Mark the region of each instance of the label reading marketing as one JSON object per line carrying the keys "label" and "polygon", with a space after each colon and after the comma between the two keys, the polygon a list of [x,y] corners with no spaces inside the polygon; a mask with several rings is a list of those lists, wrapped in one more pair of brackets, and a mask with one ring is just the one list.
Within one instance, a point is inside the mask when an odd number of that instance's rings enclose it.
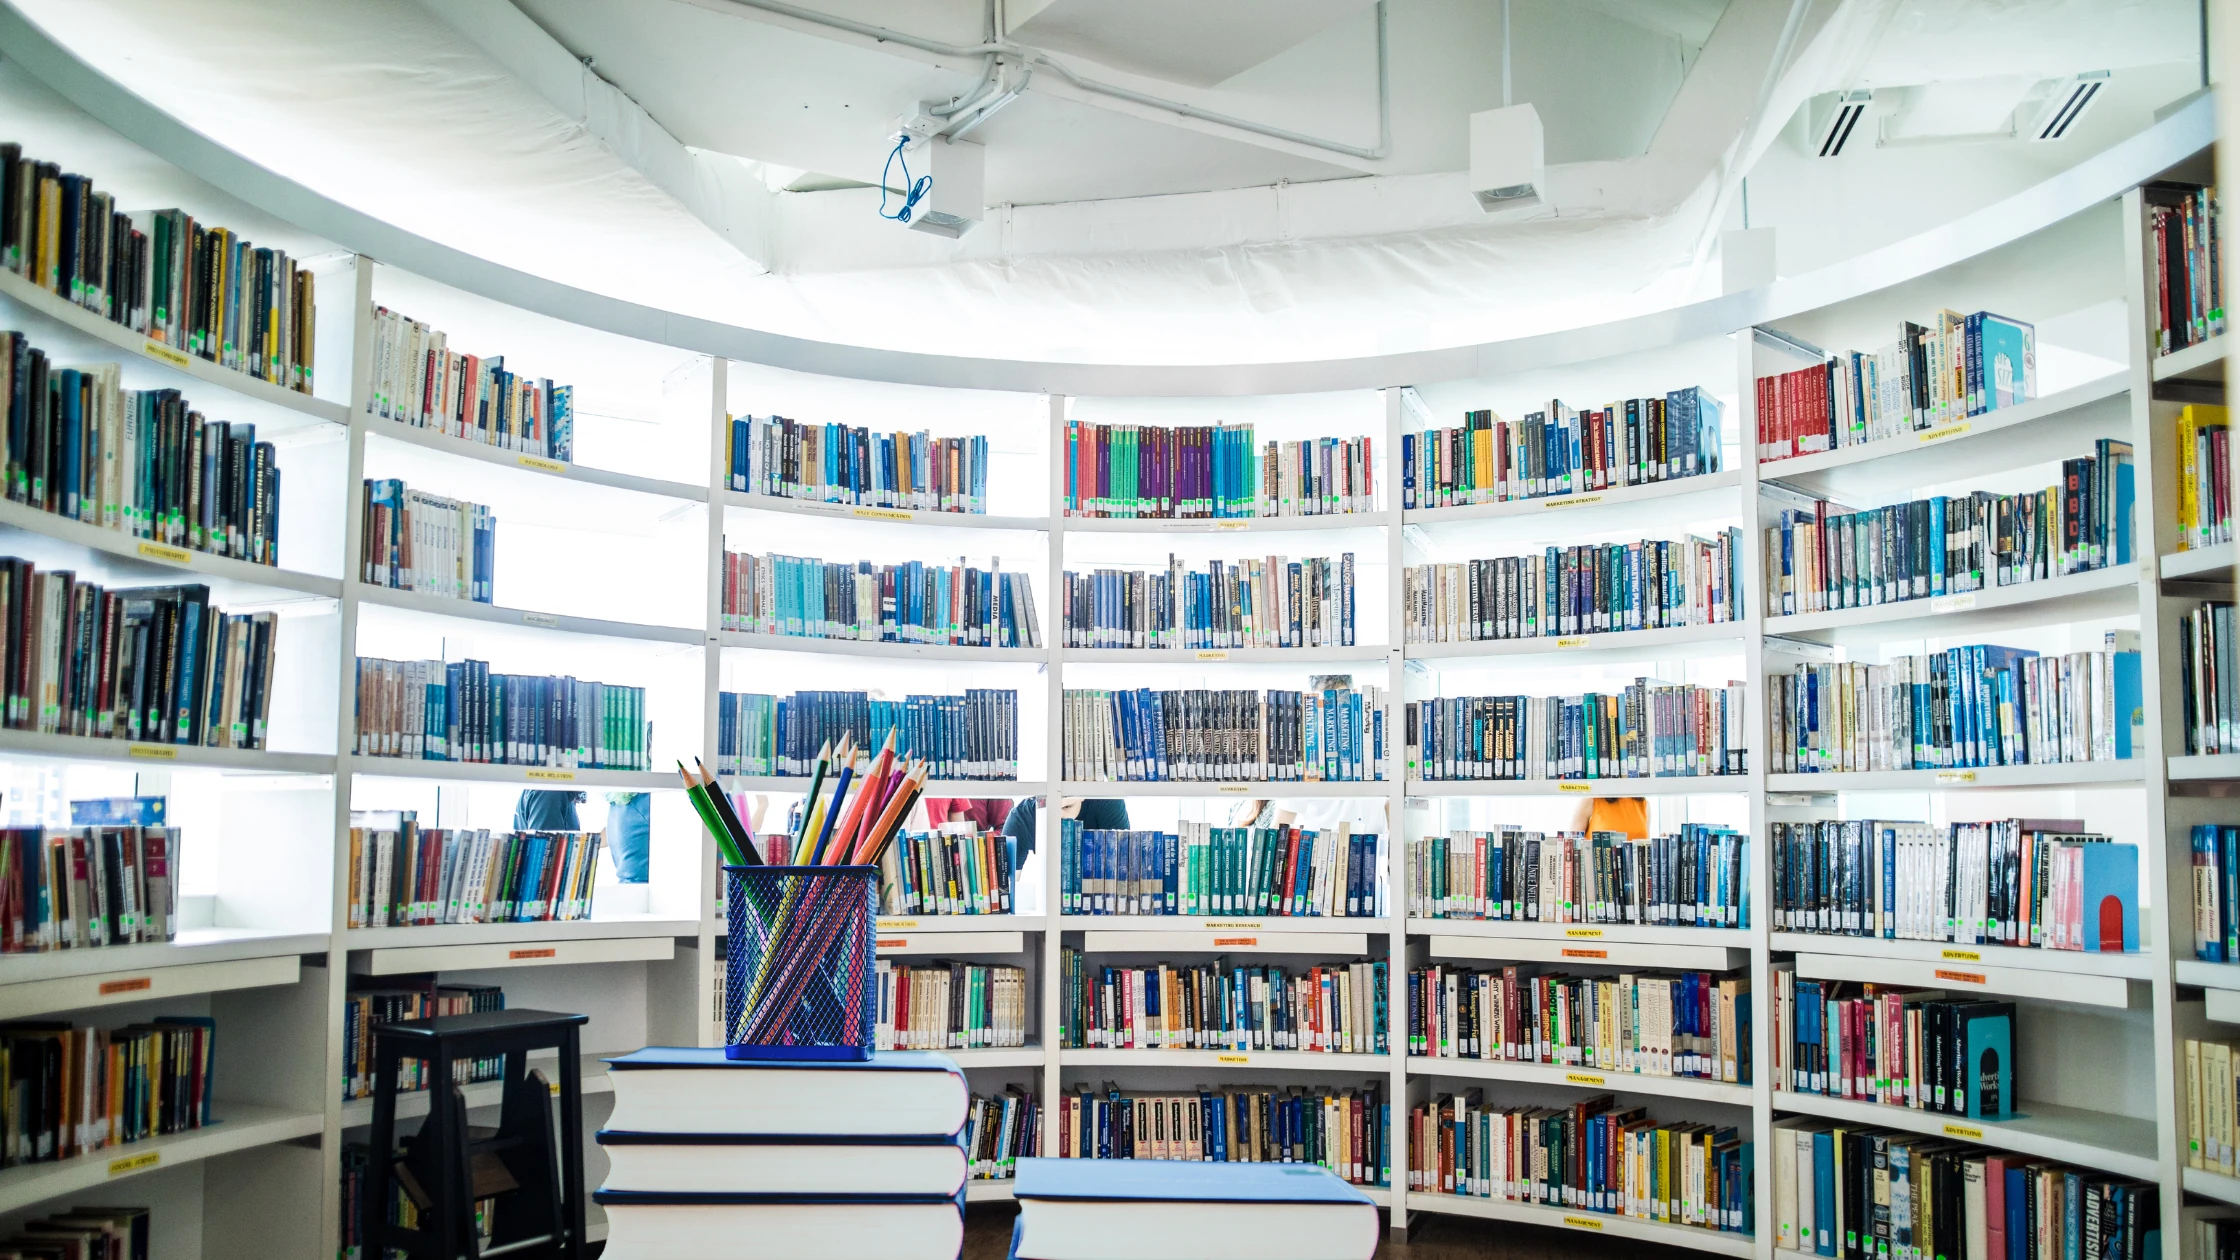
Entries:
{"label": "label reading marketing", "polygon": [[1249,1056],[1244,1054],[1219,1054],[1216,1061],[1223,1064],[1243,1065],[1249,1063]]}
{"label": "label reading marketing", "polygon": [[1224,650],[1200,650],[1195,653],[1195,659],[1201,661],[1228,661],[1229,653]]}
{"label": "label reading marketing", "polygon": [[1977,782],[1977,776],[1975,770],[1949,770],[1936,772],[1935,782],[1941,785],[1946,784],[1971,784]]}
{"label": "label reading marketing", "polygon": [[1588,636],[1564,636],[1556,639],[1554,645],[1558,649],[1575,649],[1587,647],[1589,641]]}
{"label": "label reading marketing", "polygon": [[1557,791],[1561,794],[1591,794],[1593,790],[1592,784],[1587,782],[1562,782],[1557,785]]}

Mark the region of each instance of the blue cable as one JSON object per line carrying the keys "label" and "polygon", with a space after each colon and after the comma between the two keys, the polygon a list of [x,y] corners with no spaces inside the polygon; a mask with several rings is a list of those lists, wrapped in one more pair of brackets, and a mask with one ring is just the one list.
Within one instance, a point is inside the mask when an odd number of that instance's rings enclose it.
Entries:
{"label": "blue cable", "polygon": [[[881,202],[878,212],[881,217],[904,224],[909,222],[915,207],[930,189],[934,179],[931,175],[922,176],[912,183],[904,151],[909,138],[899,138],[882,171],[881,190]],[[887,208],[890,182],[887,176],[898,161],[902,164],[903,180],[906,188],[905,201],[898,212],[889,215]]]}

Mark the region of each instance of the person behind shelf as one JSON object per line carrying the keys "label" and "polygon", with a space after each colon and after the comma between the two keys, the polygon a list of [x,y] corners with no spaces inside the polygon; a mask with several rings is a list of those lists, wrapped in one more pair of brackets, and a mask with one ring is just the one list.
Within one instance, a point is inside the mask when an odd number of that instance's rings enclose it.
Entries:
{"label": "person behind shelf", "polygon": [[1643,797],[1597,797],[1580,803],[1571,830],[1589,834],[1600,832],[1620,833],[1633,840],[1646,840],[1649,836],[1648,801]]}
{"label": "person behind shelf", "polygon": [[648,883],[648,856],[650,832],[650,794],[639,792],[614,792],[607,794],[608,809],[604,841],[620,882],[626,884]]}
{"label": "person behind shelf", "polygon": [[515,831],[580,831],[577,806],[586,799],[584,792],[571,790],[531,789],[522,792],[514,813],[512,826]]}
{"label": "person behind shelf", "polygon": [[[1127,830],[1131,827],[1125,800],[1104,798],[1061,798],[1059,812],[1060,818],[1080,821],[1085,830]],[[1017,861],[1022,862],[1036,849],[1037,798],[1030,796],[1021,799],[1011,806],[1003,825],[1004,834],[1012,840]]]}
{"label": "person behind shelf", "polygon": [[951,822],[968,822],[975,832],[1002,831],[1013,804],[1006,798],[962,798],[928,797],[922,803],[927,830],[936,830]]}

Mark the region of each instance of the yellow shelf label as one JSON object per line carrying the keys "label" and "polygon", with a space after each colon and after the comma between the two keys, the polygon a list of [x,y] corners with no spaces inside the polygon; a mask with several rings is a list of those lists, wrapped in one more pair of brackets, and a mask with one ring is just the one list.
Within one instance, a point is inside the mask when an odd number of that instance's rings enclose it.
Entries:
{"label": "yellow shelf label", "polygon": [[909,930],[919,927],[917,919],[887,918],[881,918],[876,921],[877,930],[883,931],[894,930]]}
{"label": "yellow shelf label", "polygon": [[1935,597],[1930,600],[1931,613],[1936,614],[1971,610],[1976,607],[1977,597],[1975,592],[1964,592],[1957,594]]}
{"label": "yellow shelf label", "polygon": [[1597,504],[1602,501],[1604,496],[1597,494],[1590,494],[1551,499],[1543,501],[1544,508],[1552,510]]}
{"label": "yellow shelf label", "polygon": [[564,462],[523,454],[517,457],[517,464],[522,467],[555,475],[565,475],[569,466]]}
{"label": "yellow shelf label", "polygon": [[168,345],[152,340],[144,340],[142,350],[147,356],[183,370],[188,369],[192,362],[190,356]]}
{"label": "yellow shelf label", "polygon": [[1245,1054],[1217,1054],[1217,1062],[1225,1064],[1243,1065],[1249,1063],[1249,1056]]}
{"label": "yellow shelf label", "polygon": [[1962,422],[1923,431],[1918,434],[1918,443],[1929,444],[1963,435],[1971,431],[1972,424],[1968,422]]}
{"label": "yellow shelf label", "polygon": [[1974,1141],[1982,1141],[1986,1134],[1981,1127],[1950,1123],[1946,1123],[1941,1127],[1945,1135],[1956,1138]]}
{"label": "yellow shelf label", "polygon": [[864,507],[854,507],[851,514],[857,518],[908,522],[916,519],[915,513],[905,510]]}
{"label": "yellow shelf label", "polygon": [[1580,939],[1599,939],[1605,935],[1604,929],[1597,927],[1570,927],[1565,930],[1565,937]]}
{"label": "yellow shelf label", "polygon": [[1567,794],[1591,794],[1593,790],[1592,784],[1588,782],[1560,782],[1556,789],[1558,793]]}
{"label": "yellow shelf label", "polygon": [[1981,962],[1981,954],[1977,951],[1947,948],[1943,950],[1941,956],[1945,961],[1974,962]]}
{"label": "yellow shelf label", "polygon": [[1559,649],[1573,649],[1586,647],[1589,642],[1588,636],[1567,636],[1557,638],[1554,642],[1554,646]]}
{"label": "yellow shelf label", "polygon": [[1250,528],[1250,522],[1246,520],[1224,520],[1214,522],[1212,528],[1217,531],[1230,532],[1246,530]]}
{"label": "yellow shelf label", "polygon": [[141,541],[137,546],[137,551],[141,556],[177,564],[187,564],[191,562],[192,553],[185,549],[149,541]]}
{"label": "yellow shelf label", "polygon": [[143,1171],[159,1166],[161,1158],[161,1150],[155,1150],[113,1160],[108,1164],[107,1175],[112,1178]]}
{"label": "yellow shelf label", "polygon": [[162,760],[176,760],[178,755],[175,747],[163,745],[135,743],[128,748],[128,756],[137,759]]}
{"label": "yellow shelf label", "polygon": [[1606,1085],[1606,1078],[1600,1075],[1583,1073],[1567,1073],[1565,1077],[1566,1082],[1570,1084],[1600,1087]]}
{"label": "yellow shelf label", "polygon": [[525,778],[532,781],[573,782],[576,778],[575,772],[571,770],[545,769],[530,769],[525,772]]}
{"label": "yellow shelf label", "polygon": [[551,629],[557,629],[560,624],[560,618],[556,615],[529,612],[522,614],[522,622],[526,625]]}
{"label": "yellow shelf label", "polygon": [[1562,1223],[1566,1226],[1574,1228],[1599,1231],[1603,1229],[1602,1222],[1589,1217],[1566,1215],[1562,1217]]}
{"label": "yellow shelf label", "polygon": [[1230,658],[1227,650],[1200,650],[1195,653],[1195,659],[1202,661],[1226,661]]}
{"label": "yellow shelf label", "polygon": [[1216,791],[1220,794],[1234,794],[1241,795],[1248,794],[1252,789],[1252,785],[1246,784],[1222,784],[1217,786]]}
{"label": "yellow shelf label", "polygon": [[1950,770],[1937,772],[1935,776],[1935,782],[1940,785],[1951,784],[1971,784],[1977,782],[1977,776],[1975,770]]}

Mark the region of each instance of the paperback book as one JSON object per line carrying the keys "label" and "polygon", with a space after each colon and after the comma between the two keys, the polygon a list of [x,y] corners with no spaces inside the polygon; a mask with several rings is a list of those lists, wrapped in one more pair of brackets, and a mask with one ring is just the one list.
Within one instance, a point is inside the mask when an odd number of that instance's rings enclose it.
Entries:
{"label": "paperback book", "polygon": [[1749,977],[1702,972],[1646,975],[1630,972],[1588,977],[1542,972],[1532,963],[1487,970],[1434,964],[1412,970],[1408,976],[1408,1053],[1419,1057],[1523,1062],[1646,1076],[1687,1078],[1746,1085],[1751,1082],[1751,998]]}
{"label": "paperback book", "polygon": [[504,356],[485,357],[451,351],[444,332],[378,305],[373,310],[372,382],[365,407],[373,417],[433,430],[445,436],[564,463],[573,461],[573,388],[506,370]]}
{"label": "paperback book", "polygon": [[932,778],[951,780],[1015,780],[1018,776],[1018,695],[1012,689],[968,689],[960,695],[912,695],[900,700],[879,699],[864,691],[807,691],[786,696],[722,692],[718,704],[718,775],[798,777],[809,774],[820,750],[852,737],[856,747],[877,750],[893,736],[897,755],[930,763]]}
{"label": "paperback book", "polygon": [[877,1048],[881,1050],[956,1050],[1025,1047],[1028,1043],[1027,973],[1020,967],[952,962],[914,965],[884,957],[876,959],[875,971],[878,999]]}
{"label": "paperback book", "polygon": [[1872,353],[1852,352],[1827,358],[1812,366],[1755,379],[1758,460],[1765,462],[1902,438],[1908,439],[2033,400],[2039,393],[2035,326],[1985,311],[1967,315],[1941,309],[1927,325],[1902,320],[1896,341]]}
{"label": "paperback book", "polygon": [[353,811],[349,836],[346,921],[350,929],[460,924],[583,920],[591,917],[594,884],[604,835],[599,832],[529,832],[420,828],[414,811]]}
{"label": "paperback book", "polygon": [[787,499],[916,511],[973,514],[986,513],[989,448],[986,436],[941,438],[926,432],[885,432],[830,423],[814,424],[777,417],[727,417],[725,460],[728,487],[734,491]]}
{"label": "paperback book", "polygon": [[1084,1082],[1059,1097],[1057,1158],[1316,1165],[1357,1186],[1390,1184],[1389,1105],[1382,1084],[1371,1079],[1356,1087],[1239,1085],[1179,1092],[1125,1092],[1109,1082],[1097,1089]]}
{"label": "paperback book", "polygon": [[1380,836],[1354,833],[1344,824],[1323,831],[1293,827],[1220,827],[1183,820],[1175,833],[1084,829],[1076,818],[1061,820],[1058,847],[1061,913],[1071,915],[1383,917],[1388,902]]}

